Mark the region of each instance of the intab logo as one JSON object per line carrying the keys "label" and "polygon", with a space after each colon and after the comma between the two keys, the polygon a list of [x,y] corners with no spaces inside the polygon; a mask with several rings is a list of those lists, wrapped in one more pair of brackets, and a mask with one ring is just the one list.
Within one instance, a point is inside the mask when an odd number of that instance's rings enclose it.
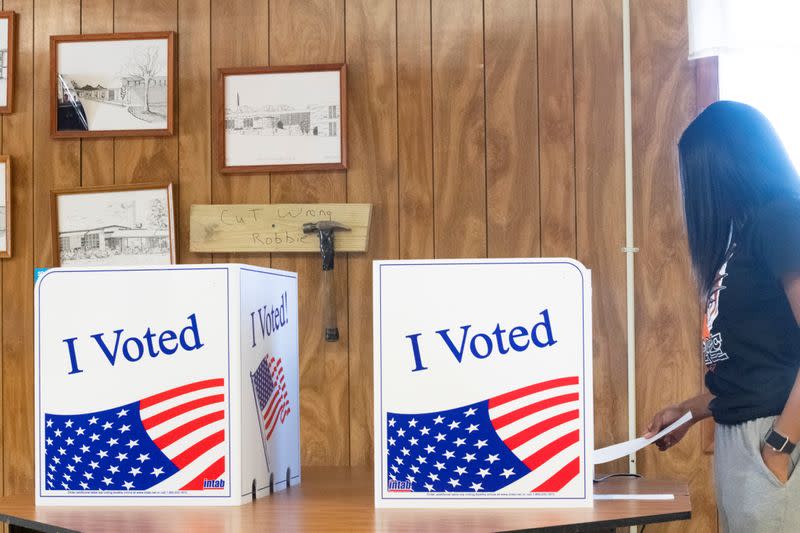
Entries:
{"label": "intab logo", "polygon": [[394,480],[390,479],[388,482],[388,492],[412,492],[412,485],[410,481]]}
{"label": "intab logo", "polygon": [[224,489],[225,485],[224,479],[213,480],[205,479],[203,481],[203,490],[207,490]]}

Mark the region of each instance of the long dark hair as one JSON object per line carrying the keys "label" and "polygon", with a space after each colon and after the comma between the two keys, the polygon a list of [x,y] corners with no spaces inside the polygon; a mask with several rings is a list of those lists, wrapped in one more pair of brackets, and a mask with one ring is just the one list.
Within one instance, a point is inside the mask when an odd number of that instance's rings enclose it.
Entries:
{"label": "long dark hair", "polygon": [[776,199],[800,197],[800,178],[778,136],[766,117],[754,108],[745,104],[729,101],[719,101],[709,106],[686,128],[679,141],[680,174],[689,247],[694,273],[702,296],[707,295],[723,262],[732,229],[744,225],[758,208]]}

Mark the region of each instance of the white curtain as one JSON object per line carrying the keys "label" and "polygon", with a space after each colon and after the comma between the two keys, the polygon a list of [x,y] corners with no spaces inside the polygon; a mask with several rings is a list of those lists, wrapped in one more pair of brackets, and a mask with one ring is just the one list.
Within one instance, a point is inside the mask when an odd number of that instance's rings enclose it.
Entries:
{"label": "white curtain", "polygon": [[689,58],[693,59],[743,51],[751,52],[784,50],[800,47],[800,0],[688,0],[689,48]]}

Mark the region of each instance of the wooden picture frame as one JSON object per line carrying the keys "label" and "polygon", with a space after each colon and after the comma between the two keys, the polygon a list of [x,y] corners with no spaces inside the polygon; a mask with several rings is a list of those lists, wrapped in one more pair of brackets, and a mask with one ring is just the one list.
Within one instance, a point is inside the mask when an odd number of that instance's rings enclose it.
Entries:
{"label": "wooden picture frame", "polygon": [[[168,136],[174,133],[175,95],[175,33],[171,31],[104,34],[50,36],[50,92],[51,138],[155,136]],[[117,65],[107,65],[93,73],[79,73],[59,71],[59,51],[62,46],[87,43],[110,44],[105,51],[107,56],[113,56],[113,43],[166,40],[166,62],[159,59],[158,49],[154,47],[143,49],[130,48],[124,58],[120,57]],[[114,120],[114,116],[121,124],[135,127],[109,128],[102,126]],[[75,62],[90,62],[85,51],[76,55]],[[155,88],[156,104],[150,103],[150,89]],[[82,105],[92,101],[92,112],[88,114]],[[158,124],[164,123],[164,127],[145,128],[151,122]],[[91,129],[91,121],[102,125],[97,129]],[[101,55],[104,51],[100,49],[94,53]],[[105,63],[96,60],[95,64]],[[90,121],[88,115],[95,117]],[[158,74],[163,68],[164,74]],[[159,112],[164,107],[164,113]]]}
{"label": "wooden picture frame", "polygon": [[5,105],[0,98],[0,114],[6,114],[14,112],[13,111],[14,80],[16,57],[16,13],[12,11],[0,11],[0,25],[4,19],[7,25],[7,47],[3,54],[2,41],[0,39],[0,97],[2,95],[2,85],[4,79],[5,81]]}
{"label": "wooden picture frame", "polygon": [[0,220],[4,225],[0,230],[0,259],[4,259],[11,258],[12,241],[11,236],[12,214],[12,197],[11,184],[12,168],[10,155],[0,155],[0,168],[4,168],[5,179],[0,181],[3,185],[4,189],[0,195],[0,210],[5,212],[0,216]]}
{"label": "wooden picture frame", "polygon": [[[346,65],[342,63],[329,64],[303,65],[275,67],[239,67],[219,69],[216,86],[218,95],[215,113],[218,163],[221,174],[234,174],[276,172],[342,170],[347,169],[347,118]],[[249,136],[248,142],[242,141],[242,149],[232,149],[230,139]],[[239,84],[247,82],[249,86],[227,87],[225,82],[244,75]],[[304,160],[301,154],[304,146],[318,149],[315,154],[309,154]],[[236,103],[227,101],[226,89],[236,93]],[[246,102],[240,102],[239,89],[246,90]],[[265,152],[256,154],[255,144],[265,147]],[[283,87],[272,86],[269,90],[264,90],[267,83],[283,84]],[[256,83],[252,75],[264,75],[265,79]],[[338,88],[338,103],[331,92]],[[338,148],[332,143],[332,137],[338,138]],[[295,102],[283,101],[287,95]],[[335,73],[339,82],[334,78],[326,73]],[[287,160],[283,163],[276,162],[278,158]],[[268,81],[268,77],[276,75],[276,79]],[[283,120],[290,123],[284,128]],[[270,101],[271,94],[276,100]]]}
{"label": "wooden picture frame", "polygon": [[[64,266],[62,254],[66,239],[67,251],[63,254],[71,256],[68,264],[85,266],[177,264],[176,229],[174,207],[175,203],[172,183],[137,183],[122,185],[75,188],[51,191],[51,218],[53,262],[55,266]],[[100,204],[79,206],[77,197],[117,193],[129,193],[133,195],[143,192],[159,191],[164,193],[164,206],[153,206],[156,194],[145,195],[141,200],[150,202],[148,212],[136,205],[137,198],[130,199],[127,206],[118,194],[97,200]],[[59,200],[73,196],[73,209],[81,214],[85,228],[61,228],[62,211]],[[161,243],[166,243],[168,249],[163,253]],[[68,223],[75,225],[77,221],[73,217]],[[129,221],[121,220],[122,216],[131,217]],[[90,213],[90,207],[95,207],[95,213]],[[151,263],[149,259],[161,259]],[[113,260],[103,260],[113,256]],[[169,261],[163,261],[165,255]]]}

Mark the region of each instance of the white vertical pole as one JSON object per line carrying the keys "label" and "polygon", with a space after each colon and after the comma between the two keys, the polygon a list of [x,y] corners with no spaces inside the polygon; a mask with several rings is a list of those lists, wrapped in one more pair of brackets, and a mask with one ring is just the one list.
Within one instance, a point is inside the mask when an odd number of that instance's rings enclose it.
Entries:
{"label": "white vertical pole", "polygon": [[[638,251],[634,246],[633,191],[632,130],[631,50],[630,7],[630,0],[622,0],[623,50],[623,87],[625,186],[625,211],[626,241],[623,250],[626,255],[626,303],[627,333],[627,382],[628,404],[628,439],[636,439],[636,402],[635,325],[634,268],[634,253]],[[629,473],[637,473],[636,454],[634,453],[629,456]],[[629,533],[636,533],[638,527],[630,526]]]}
{"label": "white vertical pole", "polygon": [[[632,136],[632,110],[630,0],[622,0],[623,46],[623,100],[624,112],[625,206],[626,241],[624,251],[626,255],[626,273],[627,347],[628,432],[630,440],[636,437],[636,383],[635,350],[635,310],[634,287],[634,253],[639,250],[634,247],[633,190]],[[632,453],[629,457],[629,469],[630,473],[636,473],[636,455]]]}

